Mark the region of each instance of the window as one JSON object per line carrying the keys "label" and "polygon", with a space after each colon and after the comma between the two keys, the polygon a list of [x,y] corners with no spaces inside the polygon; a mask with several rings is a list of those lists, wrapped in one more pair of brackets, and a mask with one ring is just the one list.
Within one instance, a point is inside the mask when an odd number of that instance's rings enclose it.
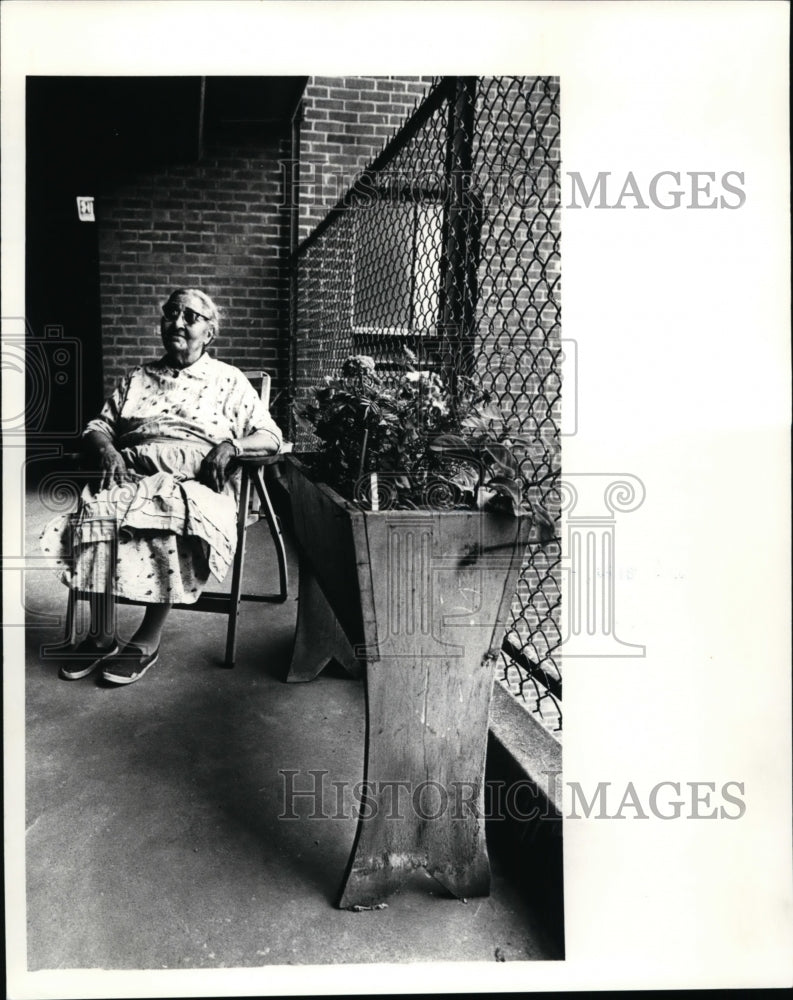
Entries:
{"label": "window", "polygon": [[412,337],[435,333],[438,325],[440,268],[442,241],[443,211],[441,205],[432,203],[378,200],[370,205],[361,207],[355,212],[352,269],[352,326],[354,334],[363,337]]}

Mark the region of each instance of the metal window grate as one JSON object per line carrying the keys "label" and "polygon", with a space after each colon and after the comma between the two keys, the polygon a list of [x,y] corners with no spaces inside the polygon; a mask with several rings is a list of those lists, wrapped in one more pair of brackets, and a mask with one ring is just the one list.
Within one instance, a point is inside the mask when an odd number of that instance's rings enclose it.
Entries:
{"label": "metal window grate", "polygon": [[[380,155],[292,255],[291,398],[299,402],[326,374],[337,374],[349,354],[370,354],[385,368],[408,346],[425,366],[439,370],[453,386],[460,375],[474,376],[508,414],[510,427],[535,441],[524,470],[533,483],[529,496],[559,520],[561,388],[559,82],[555,77],[445,77],[435,80],[425,99]],[[560,543],[532,541],[527,550],[504,642],[499,679],[553,730],[561,731],[560,613],[561,595]],[[293,427],[298,448],[312,447]]]}

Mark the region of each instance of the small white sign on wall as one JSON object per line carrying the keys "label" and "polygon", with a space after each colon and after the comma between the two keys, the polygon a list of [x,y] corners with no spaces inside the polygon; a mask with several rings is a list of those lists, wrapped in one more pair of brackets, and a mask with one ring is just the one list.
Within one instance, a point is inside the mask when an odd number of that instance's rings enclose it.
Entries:
{"label": "small white sign on wall", "polygon": [[80,221],[91,222],[95,222],[94,209],[94,196],[77,196],[76,201],[77,201],[78,215]]}

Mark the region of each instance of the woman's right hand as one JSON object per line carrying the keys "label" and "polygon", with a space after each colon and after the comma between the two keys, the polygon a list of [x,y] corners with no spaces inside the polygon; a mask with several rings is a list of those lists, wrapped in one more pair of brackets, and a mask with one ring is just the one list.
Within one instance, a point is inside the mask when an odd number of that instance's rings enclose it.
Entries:
{"label": "woman's right hand", "polygon": [[96,430],[91,430],[84,435],[83,444],[86,468],[99,474],[90,478],[94,481],[90,486],[91,491],[95,494],[111,486],[124,484],[129,478],[125,462],[120,452],[116,449],[112,440],[106,435]]}
{"label": "woman's right hand", "polygon": [[127,471],[125,462],[121,454],[112,444],[108,444],[99,451],[98,470],[100,474],[97,490],[99,492],[114,485],[120,485],[127,481]]}

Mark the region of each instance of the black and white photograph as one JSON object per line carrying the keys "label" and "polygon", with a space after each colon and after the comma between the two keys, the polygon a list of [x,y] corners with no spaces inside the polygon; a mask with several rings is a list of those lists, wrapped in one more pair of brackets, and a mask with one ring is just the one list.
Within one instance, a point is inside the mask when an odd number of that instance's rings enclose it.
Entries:
{"label": "black and white photograph", "polygon": [[[38,820],[28,839],[29,968],[176,968],[360,961],[556,959],[564,956],[559,786],[561,721],[559,534],[560,412],[559,81],[551,77],[315,77],[27,78],[27,294],[29,394],[25,414],[41,414],[35,435],[28,422],[27,525],[58,572],[27,577],[26,608],[67,619],[61,643],[47,620],[29,622],[27,808]],[[326,908],[387,913],[327,922]],[[61,854],[66,829],[83,842],[70,861]],[[60,936],[77,904],[84,932]],[[539,889],[532,905],[516,883],[520,875]],[[143,938],[127,932],[145,914]],[[489,853],[505,860],[492,874]]]}
{"label": "black and white photograph", "polygon": [[[788,155],[784,130],[788,9],[779,3],[656,4],[56,3],[3,3],[3,516],[7,996],[17,997],[260,995],[789,985],[791,908],[788,451]],[[745,83],[727,65],[745,39]],[[674,47],[677,68],[660,77],[663,44]],[[753,519],[762,498],[774,544]]]}

